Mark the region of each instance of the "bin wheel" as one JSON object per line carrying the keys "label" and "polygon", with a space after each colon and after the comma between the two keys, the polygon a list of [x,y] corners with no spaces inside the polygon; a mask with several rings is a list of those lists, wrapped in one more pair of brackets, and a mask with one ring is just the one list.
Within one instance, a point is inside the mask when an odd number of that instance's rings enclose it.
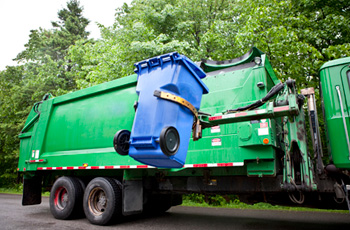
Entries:
{"label": "bin wheel", "polygon": [[126,130],[120,130],[115,134],[113,142],[114,146],[114,147],[117,153],[121,155],[128,155],[129,151],[129,147],[130,131]]}
{"label": "bin wheel", "polygon": [[56,219],[60,219],[64,220],[77,218],[82,216],[83,211],[82,207],[83,193],[83,189],[77,178],[63,176],[57,179],[54,184],[51,190],[49,204],[50,202],[50,210],[52,214]]}
{"label": "bin wheel", "polygon": [[84,194],[83,205],[85,214],[90,223],[97,225],[105,225],[109,224],[113,221],[120,221],[122,217],[122,191],[120,187],[113,178],[109,178],[101,177],[97,177],[92,180],[87,186]]}
{"label": "bin wheel", "polygon": [[180,139],[178,131],[177,132],[176,128],[170,126],[162,129],[160,136],[160,147],[162,151],[165,155],[170,156],[175,155],[179,148],[180,144]]}

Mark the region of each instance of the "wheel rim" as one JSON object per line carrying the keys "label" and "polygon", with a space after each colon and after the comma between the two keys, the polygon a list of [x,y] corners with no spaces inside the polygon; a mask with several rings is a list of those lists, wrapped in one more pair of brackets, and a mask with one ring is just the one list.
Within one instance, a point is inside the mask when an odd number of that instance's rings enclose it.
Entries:
{"label": "wheel rim", "polygon": [[69,199],[68,193],[65,187],[60,187],[56,190],[55,194],[54,203],[56,208],[60,210],[62,210],[67,206]]}
{"label": "wheel rim", "polygon": [[89,196],[88,202],[88,206],[91,212],[92,213],[97,216],[102,215],[105,211],[107,207],[107,198],[105,193],[102,189],[98,187],[99,188],[94,188],[91,192]]}
{"label": "wheel rim", "polygon": [[176,151],[178,144],[178,136],[173,129],[170,129],[166,134],[165,138],[166,144],[167,149],[172,153]]}
{"label": "wheel rim", "polygon": [[130,134],[126,133],[122,133],[119,139],[119,145],[120,147],[123,152],[127,152],[129,149],[129,144]]}

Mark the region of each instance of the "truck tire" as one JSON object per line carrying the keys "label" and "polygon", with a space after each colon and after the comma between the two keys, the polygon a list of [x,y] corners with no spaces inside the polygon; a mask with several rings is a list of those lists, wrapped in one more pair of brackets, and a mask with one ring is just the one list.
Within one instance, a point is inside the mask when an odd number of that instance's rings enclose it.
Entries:
{"label": "truck tire", "polygon": [[56,219],[60,219],[64,220],[69,219],[73,219],[81,216],[83,212],[82,205],[83,194],[83,190],[77,178],[63,176],[57,179],[54,184],[51,190],[49,204],[50,202],[50,210],[52,214]]}
{"label": "truck tire", "polygon": [[122,190],[114,180],[110,178],[98,177],[92,180],[87,186],[85,190],[83,201],[83,206],[86,217],[90,223],[97,225],[105,225],[109,224],[113,221],[117,221],[121,219],[122,215]]}

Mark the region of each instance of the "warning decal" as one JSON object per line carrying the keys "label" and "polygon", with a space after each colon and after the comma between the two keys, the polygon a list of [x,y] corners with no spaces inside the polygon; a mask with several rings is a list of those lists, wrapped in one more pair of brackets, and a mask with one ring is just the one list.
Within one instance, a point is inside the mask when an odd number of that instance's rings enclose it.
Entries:
{"label": "warning decal", "polygon": [[221,138],[216,138],[212,139],[212,146],[221,146],[222,145]]}
{"label": "warning decal", "polygon": [[220,131],[220,126],[214,126],[212,127],[211,128],[211,133],[220,133],[221,129]]}

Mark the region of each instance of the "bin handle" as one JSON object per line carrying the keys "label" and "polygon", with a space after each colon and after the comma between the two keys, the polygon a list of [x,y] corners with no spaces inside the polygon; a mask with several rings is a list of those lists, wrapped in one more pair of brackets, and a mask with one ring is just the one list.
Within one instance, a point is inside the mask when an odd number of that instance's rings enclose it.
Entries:
{"label": "bin handle", "polygon": [[344,129],[345,131],[345,135],[347,143],[349,155],[349,161],[350,159],[350,144],[349,137],[347,129],[346,121],[343,107],[342,99],[340,91],[340,87],[338,86],[336,86],[337,94],[338,92],[339,102],[340,104],[342,117]]}
{"label": "bin handle", "polygon": [[196,108],[189,102],[181,97],[175,95],[170,93],[168,93],[161,91],[155,90],[154,92],[154,96],[167,100],[175,102],[184,106],[190,110],[193,113],[197,120],[198,116],[198,112]]}

